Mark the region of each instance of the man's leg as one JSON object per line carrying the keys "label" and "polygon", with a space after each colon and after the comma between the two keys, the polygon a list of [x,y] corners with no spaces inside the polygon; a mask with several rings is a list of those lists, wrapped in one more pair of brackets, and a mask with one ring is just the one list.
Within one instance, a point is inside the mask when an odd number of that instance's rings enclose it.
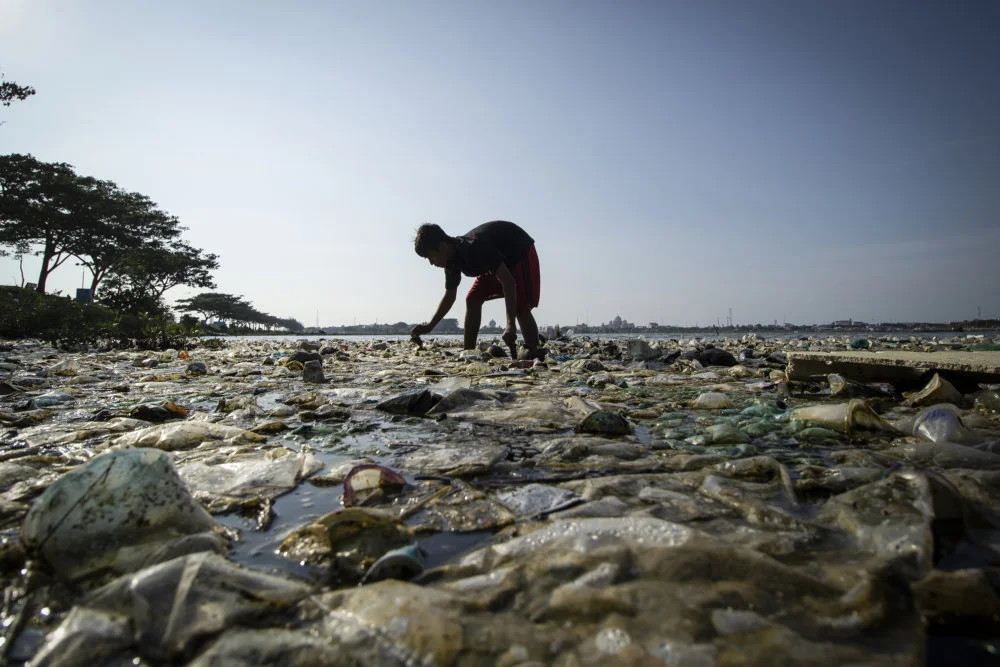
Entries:
{"label": "man's leg", "polygon": [[538,348],[539,344],[539,338],[537,324],[530,309],[517,313],[517,319],[521,329],[521,333],[524,340],[525,347],[530,350],[534,350]]}
{"label": "man's leg", "polygon": [[531,310],[538,305],[540,293],[540,274],[538,260],[534,245],[529,247],[526,260],[518,264],[513,272],[517,283],[518,297],[518,311],[517,316],[525,346],[530,352],[539,348],[539,337],[537,324]]}
{"label": "man's leg", "polygon": [[475,349],[480,326],[483,301],[471,296],[466,298],[466,311],[464,327],[464,349]]}
{"label": "man's leg", "polygon": [[477,277],[466,296],[466,310],[464,336],[464,343],[465,349],[475,349],[481,320],[481,314],[483,303],[489,300],[502,297],[503,293],[498,279],[488,274],[484,274]]}

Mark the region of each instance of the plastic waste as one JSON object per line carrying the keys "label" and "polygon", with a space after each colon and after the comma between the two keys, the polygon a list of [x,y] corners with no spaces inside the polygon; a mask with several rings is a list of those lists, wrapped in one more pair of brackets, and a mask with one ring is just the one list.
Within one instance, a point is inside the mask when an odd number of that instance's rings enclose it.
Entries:
{"label": "plastic waste", "polygon": [[239,567],[216,554],[200,553],[180,557],[115,580],[92,594],[82,607],[77,607],[51,636],[30,664],[48,666],[99,664],[98,657],[132,646],[146,659],[161,661],[186,659],[204,638],[214,635],[231,626],[250,622],[255,618],[290,606],[310,593],[312,589],[305,584]]}
{"label": "plastic waste", "polygon": [[340,575],[348,579],[360,579],[364,571],[389,550],[412,543],[412,531],[392,514],[371,508],[351,507],[335,511],[323,516],[315,522],[296,530],[283,541],[279,548],[279,553],[286,557],[317,564],[336,564]]}
{"label": "plastic waste", "polygon": [[926,407],[915,418],[912,428],[912,434],[932,442],[950,442],[961,443],[969,441],[972,435],[962,422],[960,410],[954,405],[947,403],[943,403]]}
{"label": "plastic waste", "polygon": [[429,410],[440,400],[440,396],[425,389],[421,389],[401,394],[384,400],[376,405],[376,409],[393,414],[423,415]]}
{"label": "plastic waste", "polygon": [[[22,524],[22,541],[27,548],[38,553],[62,579],[72,581],[105,569],[127,572],[129,566],[144,562],[144,555],[170,552],[163,550],[166,545],[183,537],[203,533],[215,534],[219,527],[207,512],[195,502],[177,473],[169,456],[156,449],[131,449],[107,453],[62,476],[37,498]],[[211,537],[191,546],[204,548],[214,543]]]}
{"label": "plastic waste", "polygon": [[323,467],[323,463],[310,452],[297,452],[284,448],[274,448],[264,451],[253,451],[229,456],[220,461],[208,460],[193,461],[180,466],[179,473],[186,484],[193,491],[215,496],[274,498],[295,488],[298,483]]}
{"label": "plastic waste", "polygon": [[948,380],[935,373],[926,386],[918,392],[909,395],[904,403],[914,406],[926,406],[941,403],[961,403],[964,397]]}
{"label": "plastic waste", "polygon": [[640,339],[628,341],[628,354],[631,359],[635,361],[643,361],[656,359],[660,357],[663,351],[658,348],[653,348],[647,341]]}
{"label": "plastic waste", "polygon": [[59,391],[53,391],[37,396],[29,401],[29,409],[37,409],[57,406],[66,403],[76,400],[75,397],[67,393]]}
{"label": "plastic waste", "polygon": [[198,421],[184,421],[158,426],[151,426],[116,438],[112,444],[119,446],[148,447],[169,451],[186,449],[200,445],[205,442],[215,440],[236,443],[261,443],[267,441],[266,437],[241,428],[217,423]]}
{"label": "plastic waste", "polygon": [[527,428],[567,428],[575,426],[588,415],[599,408],[595,405],[576,397],[561,399],[541,398],[519,399],[505,403],[498,407],[486,402],[479,402],[467,408],[448,413],[451,419],[467,421],[476,423]]}
{"label": "plastic waste", "polygon": [[809,422],[850,435],[857,431],[881,431],[895,434],[896,429],[877,414],[863,401],[859,399],[853,399],[847,403],[831,404],[822,404],[797,408],[791,412],[791,419]]}
{"label": "plastic waste", "polygon": [[405,487],[406,481],[401,475],[386,467],[374,464],[361,464],[352,468],[345,478],[343,484],[344,488],[343,501],[344,508],[365,504],[375,498],[381,498],[388,492],[398,492]]}
{"label": "plastic waste", "polygon": [[78,375],[82,369],[79,363],[73,359],[66,359],[53,365],[48,368],[49,375],[64,376],[69,377]]}
{"label": "plastic waste", "polygon": [[523,487],[499,494],[496,499],[501,504],[513,511],[520,517],[533,517],[542,516],[574,506],[583,502],[583,498],[574,492],[556,487],[542,484],[530,484]]}
{"label": "plastic waste", "polygon": [[733,402],[726,394],[719,392],[708,392],[700,395],[692,402],[692,409],[725,409],[733,407]]}
{"label": "plastic waste", "polygon": [[370,567],[363,578],[361,583],[371,583],[386,579],[392,579],[408,581],[420,575],[424,570],[426,562],[426,554],[416,543],[387,552]]}
{"label": "plastic waste", "polygon": [[605,435],[626,435],[632,433],[632,425],[621,415],[616,412],[604,410],[599,410],[587,416],[579,425],[578,430],[583,433],[589,433]]}

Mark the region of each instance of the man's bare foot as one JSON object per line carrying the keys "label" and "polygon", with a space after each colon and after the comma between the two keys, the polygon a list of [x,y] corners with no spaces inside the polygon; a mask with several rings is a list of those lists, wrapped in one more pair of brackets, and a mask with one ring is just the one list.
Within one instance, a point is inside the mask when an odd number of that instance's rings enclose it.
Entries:
{"label": "man's bare foot", "polygon": [[517,358],[519,360],[535,360],[544,361],[547,353],[546,348],[540,348],[530,349],[523,347],[518,351]]}

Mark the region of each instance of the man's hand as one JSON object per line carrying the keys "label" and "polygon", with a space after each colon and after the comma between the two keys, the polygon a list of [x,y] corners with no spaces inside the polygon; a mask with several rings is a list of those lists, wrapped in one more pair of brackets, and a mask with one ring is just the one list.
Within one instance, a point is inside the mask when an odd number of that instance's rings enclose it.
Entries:
{"label": "man's hand", "polygon": [[418,324],[413,327],[410,331],[411,338],[419,337],[425,334],[430,333],[433,327],[428,324]]}

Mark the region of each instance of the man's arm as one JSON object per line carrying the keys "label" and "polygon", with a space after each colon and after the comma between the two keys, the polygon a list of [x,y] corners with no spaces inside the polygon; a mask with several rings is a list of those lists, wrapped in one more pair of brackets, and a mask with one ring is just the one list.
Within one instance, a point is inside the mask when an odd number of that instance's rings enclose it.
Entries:
{"label": "man's arm", "polygon": [[444,317],[449,311],[456,299],[457,291],[456,287],[451,289],[447,289],[432,319],[426,324],[418,324],[411,329],[411,336],[418,336],[430,333],[433,329]]}
{"label": "man's arm", "polygon": [[506,311],[507,322],[502,338],[507,345],[512,346],[516,343],[516,325],[517,303],[516,283],[514,278],[505,263],[501,263],[495,271],[495,275],[501,284],[504,296]]}

